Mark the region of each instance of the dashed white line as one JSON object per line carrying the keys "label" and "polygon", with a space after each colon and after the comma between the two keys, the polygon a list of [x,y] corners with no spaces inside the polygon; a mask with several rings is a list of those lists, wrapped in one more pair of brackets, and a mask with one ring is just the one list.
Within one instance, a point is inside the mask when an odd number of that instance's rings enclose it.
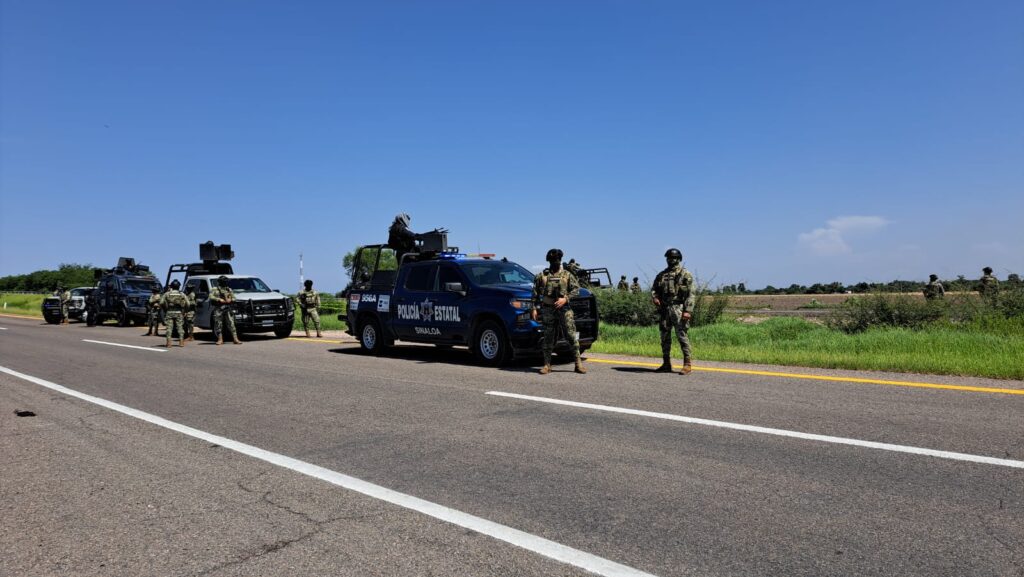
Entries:
{"label": "dashed white line", "polygon": [[577,549],[466,513],[374,484],[309,463],[196,429],[120,404],[73,390],[63,386],[0,366],[1,372],[109,409],[237,452],[363,494],[488,536],[563,563],[577,567],[605,577],[654,577],[653,575]]}
{"label": "dashed white line", "polygon": [[495,391],[489,391],[487,395],[498,396],[558,405],[668,420],[693,424],[808,440],[914,454],[948,459],[1024,469],[1024,461],[998,458],[938,450],[909,446],[884,443],[771,428],[647,411],[525,395]]}
{"label": "dashed white line", "polygon": [[8,328],[4,327],[0,327],[0,330],[8,330]]}
{"label": "dashed white line", "polygon": [[163,349],[131,345],[102,341],[87,339],[81,339],[85,342],[115,346],[135,349],[153,352],[167,352],[167,350]]}

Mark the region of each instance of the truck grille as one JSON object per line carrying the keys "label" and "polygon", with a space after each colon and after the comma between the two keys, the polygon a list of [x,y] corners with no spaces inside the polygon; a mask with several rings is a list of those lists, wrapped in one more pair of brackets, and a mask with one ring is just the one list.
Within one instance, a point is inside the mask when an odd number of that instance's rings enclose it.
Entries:
{"label": "truck grille", "polygon": [[593,318],[593,311],[590,298],[577,298],[571,300],[570,305],[573,311],[575,319],[580,320],[590,319]]}
{"label": "truck grille", "polygon": [[253,301],[251,305],[253,314],[258,315],[281,315],[285,313],[286,307],[283,300],[275,300],[273,301]]}

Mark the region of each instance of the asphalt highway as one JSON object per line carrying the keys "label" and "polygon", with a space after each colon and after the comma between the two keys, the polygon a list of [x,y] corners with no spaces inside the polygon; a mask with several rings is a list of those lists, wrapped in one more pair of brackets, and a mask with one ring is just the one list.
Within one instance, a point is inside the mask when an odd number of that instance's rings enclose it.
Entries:
{"label": "asphalt highway", "polygon": [[575,375],[569,363],[542,377],[528,362],[497,370],[476,365],[466,351],[404,345],[379,358],[365,355],[350,341],[250,338],[242,345],[215,346],[206,334],[183,348],[162,349],[163,338],[143,337],[143,327],[50,326],[38,320],[0,317],[0,575],[374,575],[389,576],[762,575],[1024,576],[1024,382],[709,363],[697,360],[692,375],[655,374],[652,359],[590,355],[587,375]]}

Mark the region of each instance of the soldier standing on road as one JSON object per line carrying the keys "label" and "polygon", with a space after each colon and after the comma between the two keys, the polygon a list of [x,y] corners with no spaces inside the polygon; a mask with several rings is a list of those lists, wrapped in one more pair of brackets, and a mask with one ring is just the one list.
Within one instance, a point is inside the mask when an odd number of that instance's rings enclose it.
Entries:
{"label": "soldier standing on road", "polygon": [[158,331],[160,323],[160,307],[161,297],[159,287],[154,285],[151,290],[152,293],[146,305],[149,330],[144,336],[159,336]]}
{"label": "soldier standing on road", "polygon": [[992,274],[993,270],[991,267],[983,267],[983,276],[979,279],[978,291],[982,298],[993,305],[998,295],[999,287],[999,280]]}
{"label": "soldier standing on road", "polygon": [[61,318],[60,325],[69,324],[69,308],[71,297],[70,292],[63,289],[62,285],[58,283],[53,294],[53,296],[60,299],[61,313]]}
{"label": "soldier standing on road", "polygon": [[180,282],[176,279],[171,282],[169,290],[160,296],[159,307],[164,311],[166,343],[167,348],[171,348],[172,335],[177,331],[180,347],[185,347],[186,332],[184,324],[184,314],[189,306],[189,299],[184,293],[180,292]]}
{"label": "soldier standing on road", "polygon": [[617,285],[617,290],[622,291],[629,291],[629,284],[625,275],[622,275]]}
{"label": "soldier standing on road", "polygon": [[631,286],[630,287],[631,292],[635,294],[639,294],[643,291],[638,281],[638,277],[633,277]]}
{"label": "soldier standing on road", "polygon": [[693,286],[695,282],[690,272],[682,267],[682,254],[678,249],[670,248],[665,254],[667,268],[658,274],[652,287],[652,299],[658,310],[660,320],[659,324],[663,357],[663,364],[655,371],[660,372],[671,372],[672,329],[675,328],[684,355],[684,364],[680,374],[685,375],[692,371],[691,362],[692,357],[688,334],[688,330],[694,306]]}
{"label": "soldier standing on road", "polygon": [[184,312],[184,323],[186,340],[194,341],[194,337],[193,333],[194,329],[194,320],[196,312],[197,303],[194,293],[195,286],[191,284],[186,287],[184,293],[188,301],[188,305]]}
{"label": "soldier standing on road", "polygon": [[297,298],[301,309],[303,326],[307,338],[311,338],[309,325],[310,321],[315,325],[317,339],[322,337],[320,320],[318,310],[320,304],[320,297],[318,292],[313,290],[313,280],[305,280],[304,283],[305,290],[299,292]]}
{"label": "soldier standing on road", "polygon": [[218,286],[212,289],[210,295],[210,300],[213,307],[213,313],[215,321],[215,329],[217,333],[217,345],[223,345],[225,324],[230,329],[234,344],[242,344],[238,337],[234,321],[234,313],[233,306],[235,301],[235,297],[228,283],[229,281],[228,277],[222,275],[218,279]]}
{"label": "soldier standing on road", "polygon": [[929,301],[939,299],[943,299],[945,295],[944,287],[938,280],[938,276],[935,274],[929,274],[929,281],[923,290],[924,297]]}
{"label": "soldier standing on road", "polygon": [[569,299],[579,294],[579,284],[575,276],[561,266],[563,251],[553,248],[545,255],[550,267],[544,273],[535,277],[533,293],[533,309],[531,314],[532,320],[537,320],[539,308],[544,332],[542,346],[544,365],[539,372],[543,375],[551,372],[551,358],[556,341],[559,327],[561,327],[566,339],[572,343],[575,360],[575,372],[583,374],[587,372],[580,355],[577,333],[572,308],[568,306]]}

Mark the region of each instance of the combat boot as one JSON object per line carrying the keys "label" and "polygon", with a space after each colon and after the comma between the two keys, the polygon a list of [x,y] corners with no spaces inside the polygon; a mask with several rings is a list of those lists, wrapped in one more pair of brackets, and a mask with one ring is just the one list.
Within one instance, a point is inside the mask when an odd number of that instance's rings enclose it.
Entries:
{"label": "combat boot", "polygon": [[577,359],[575,365],[575,372],[581,374],[586,374],[587,370],[583,364],[583,362],[581,359]]}
{"label": "combat boot", "polygon": [[148,332],[143,335],[144,336],[151,336],[152,334],[152,330],[151,328]]}
{"label": "combat boot", "polygon": [[179,340],[179,347],[184,347],[185,345],[185,341],[188,339],[182,338],[180,339]]}
{"label": "combat boot", "polygon": [[242,343],[242,341],[240,341],[237,335],[233,335],[233,343],[237,345],[241,345]]}
{"label": "combat boot", "polygon": [[166,338],[166,342],[165,346],[166,348],[170,348],[172,345],[172,340],[171,335],[170,337],[168,332],[168,336]]}
{"label": "combat boot", "polygon": [[682,370],[680,372],[681,375],[687,375],[691,373],[692,372],[692,368],[691,363],[689,360],[685,360],[684,363]]}
{"label": "combat boot", "polygon": [[546,364],[539,370],[539,374],[544,375],[549,374],[551,371],[551,366],[548,362],[548,364]]}
{"label": "combat boot", "polygon": [[322,338],[322,334],[320,330],[317,330],[317,335],[316,333],[317,338]]}
{"label": "combat boot", "polygon": [[219,334],[216,343],[216,345],[222,345],[223,343],[223,335],[221,334]]}
{"label": "combat boot", "polygon": [[654,371],[656,372],[663,373],[668,372],[672,372],[672,368],[670,355],[663,355],[663,364]]}

